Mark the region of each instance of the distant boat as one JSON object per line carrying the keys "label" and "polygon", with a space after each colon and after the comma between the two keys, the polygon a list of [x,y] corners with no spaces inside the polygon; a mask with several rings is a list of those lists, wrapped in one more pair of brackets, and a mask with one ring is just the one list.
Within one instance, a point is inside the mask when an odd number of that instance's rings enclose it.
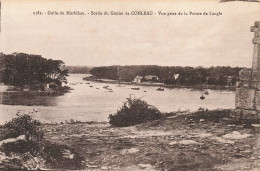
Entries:
{"label": "distant boat", "polygon": [[94,86],[90,86],[88,87],[92,87]]}
{"label": "distant boat", "polygon": [[84,84],[91,84],[88,82],[86,83]]}
{"label": "distant boat", "polygon": [[203,93],[200,97],[201,101],[202,100],[206,98],[203,96]]}
{"label": "distant boat", "polygon": [[164,91],[164,88],[160,88],[162,87],[155,89],[158,91]]}
{"label": "distant boat", "polygon": [[95,88],[98,89],[100,88]]}
{"label": "distant boat", "polygon": [[104,86],[103,88],[107,89],[109,86]]}
{"label": "distant boat", "polygon": [[125,87],[127,86],[123,85],[121,83],[116,86],[118,87]]}
{"label": "distant boat", "polygon": [[111,90],[109,91],[104,91],[107,92],[114,92]]}
{"label": "distant boat", "polygon": [[204,93],[205,95],[209,95],[209,93],[207,89]]}
{"label": "distant boat", "polygon": [[130,89],[134,90],[140,90],[140,88],[138,87],[134,87]]}
{"label": "distant boat", "polygon": [[224,90],[219,92],[222,94],[232,94],[234,92],[229,90],[228,90]]}

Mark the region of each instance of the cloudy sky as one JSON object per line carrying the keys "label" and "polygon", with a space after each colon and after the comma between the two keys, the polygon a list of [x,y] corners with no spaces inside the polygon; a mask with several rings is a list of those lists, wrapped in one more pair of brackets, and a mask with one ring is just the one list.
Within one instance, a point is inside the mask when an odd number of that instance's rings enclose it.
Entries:
{"label": "cloudy sky", "polygon": [[[185,66],[210,66],[225,65],[250,67],[252,62],[253,45],[252,43],[253,33],[250,32],[250,28],[255,22],[260,20],[260,3],[237,2],[218,3],[218,0],[205,0],[201,1],[197,0],[175,0],[104,0],[66,1],[57,0],[48,1],[44,0],[24,1],[18,1],[2,0],[2,27],[0,51],[5,53],[22,52],[32,54],[39,54],[46,58],[60,59],[65,61],[66,65],[88,65],[92,66],[109,65],[133,65],[131,64],[144,65]],[[44,13],[50,11],[83,11],[86,13],[93,11],[123,11],[142,11],[152,11],[157,14],[150,16],[119,16],[105,15],[97,16],[89,15],[77,16],[33,15],[33,12],[40,11]],[[210,15],[206,16],[190,15],[182,16],[159,16],[157,11],[168,12],[201,12],[221,12],[222,16],[214,16]]]}

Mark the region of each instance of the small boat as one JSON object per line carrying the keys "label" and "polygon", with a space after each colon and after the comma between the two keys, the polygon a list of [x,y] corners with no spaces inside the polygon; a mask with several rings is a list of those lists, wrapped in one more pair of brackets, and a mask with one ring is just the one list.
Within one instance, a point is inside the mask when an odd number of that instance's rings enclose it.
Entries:
{"label": "small boat", "polygon": [[200,95],[200,99],[202,100],[206,98],[203,96],[203,93],[201,97]]}
{"label": "small boat", "polygon": [[107,89],[109,86],[104,86],[103,88]]}
{"label": "small boat", "polygon": [[209,95],[209,93],[207,89],[204,93],[205,95]]}
{"label": "small boat", "polygon": [[119,84],[118,83],[117,87],[127,87],[125,85]]}
{"label": "small boat", "polygon": [[84,84],[91,84],[88,82],[86,83]]}
{"label": "small boat", "polygon": [[146,92],[148,91],[143,91]]}
{"label": "small boat", "polygon": [[134,90],[140,90],[140,88],[138,87],[134,87],[130,89]]}
{"label": "small boat", "polygon": [[164,88],[160,88],[162,87],[155,89],[158,91],[164,91]]}
{"label": "small boat", "polygon": [[95,88],[98,89],[100,88]]}
{"label": "small boat", "polygon": [[94,86],[90,86],[88,87],[92,87]]}
{"label": "small boat", "polygon": [[107,91],[104,92],[114,92],[111,90]]}

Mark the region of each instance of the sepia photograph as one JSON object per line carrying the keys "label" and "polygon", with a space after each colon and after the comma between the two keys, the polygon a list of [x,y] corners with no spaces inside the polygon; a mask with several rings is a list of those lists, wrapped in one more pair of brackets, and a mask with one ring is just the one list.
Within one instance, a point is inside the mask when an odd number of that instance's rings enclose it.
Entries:
{"label": "sepia photograph", "polygon": [[260,171],[260,4],[258,0],[88,0],[0,0],[0,170],[59,170],[118,171]]}

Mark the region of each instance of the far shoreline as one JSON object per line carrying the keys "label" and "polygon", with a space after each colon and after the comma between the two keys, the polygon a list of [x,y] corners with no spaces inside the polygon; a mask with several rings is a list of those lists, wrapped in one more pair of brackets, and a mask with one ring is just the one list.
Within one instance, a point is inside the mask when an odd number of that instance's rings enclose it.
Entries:
{"label": "far shoreline", "polygon": [[[176,88],[180,89],[184,88],[198,91],[203,89],[220,90],[227,90],[227,88],[226,86],[210,85],[197,85],[193,86],[181,85],[166,85],[163,83],[157,84],[159,83],[147,83],[149,82],[141,83],[123,82],[118,83],[120,82],[117,80],[110,80],[98,78],[93,78],[83,77],[83,80],[86,81],[103,83],[116,84],[130,85],[137,86],[146,86],[159,87],[172,88]],[[228,90],[233,91],[235,91],[236,87],[237,86],[230,86],[229,85]]]}

